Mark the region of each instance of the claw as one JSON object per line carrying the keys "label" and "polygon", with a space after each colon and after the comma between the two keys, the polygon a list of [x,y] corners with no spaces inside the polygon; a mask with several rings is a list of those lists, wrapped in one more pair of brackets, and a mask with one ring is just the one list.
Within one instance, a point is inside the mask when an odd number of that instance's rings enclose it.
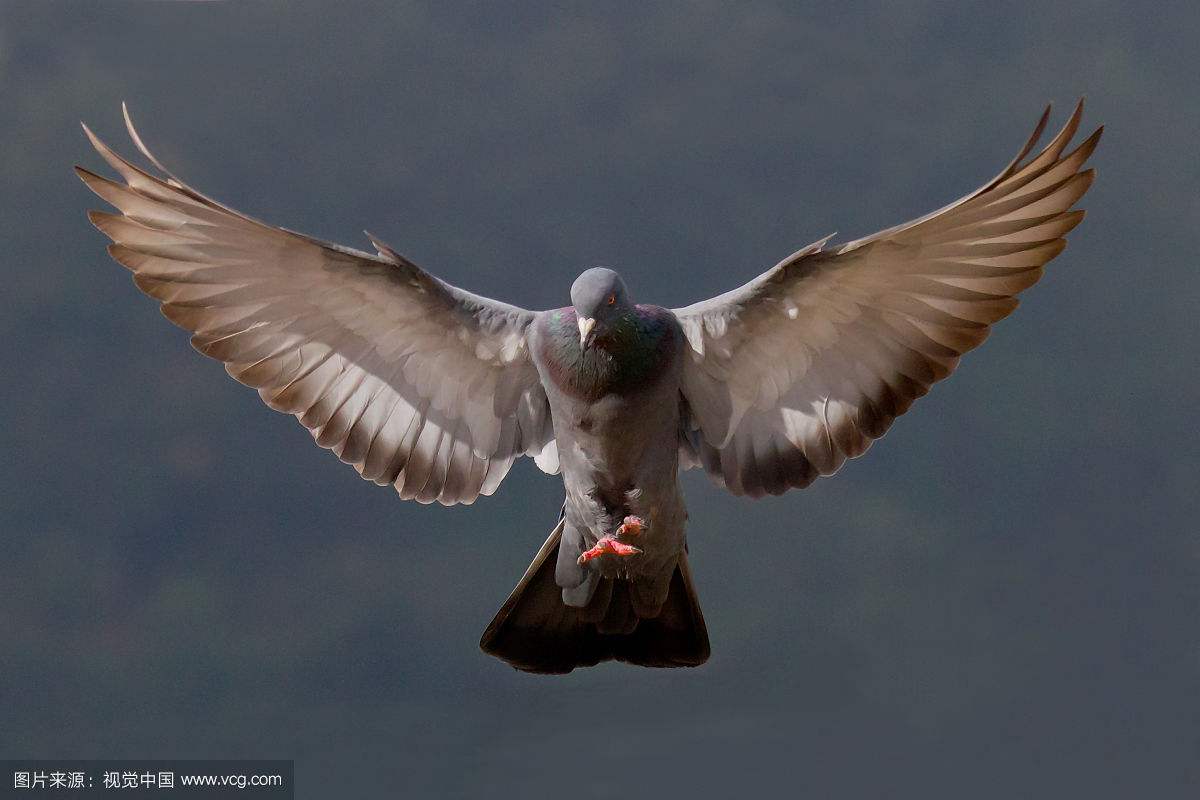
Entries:
{"label": "claw", "polygon": [[622,557],[637,555],[643,552],[640,548],[627,545],[607,536],[600,539],[595,546],[581,554],[577,560],[577,564],[583,565],[591,560],[606,554],[610,554]]}
{"label": "claw", "polygon": [[618,535],[634,536],[640,535],[647,526],[645,520],[638,516],[630,515],[625,517],[622,523],[617,530]]}

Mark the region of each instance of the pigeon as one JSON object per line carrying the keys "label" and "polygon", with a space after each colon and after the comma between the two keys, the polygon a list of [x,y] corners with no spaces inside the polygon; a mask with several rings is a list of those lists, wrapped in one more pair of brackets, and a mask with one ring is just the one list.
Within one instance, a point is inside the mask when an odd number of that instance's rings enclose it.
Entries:
{"label": "pigeon", "polygon": [[845,244],[830,245],[831,235],[799,250],[737,289],[681,309],[638,303],[617,271],[590,267],[570,287],[570,305],[538,313],[471,293],[436,278],[369,233],[374,253],[343,247],[255,220],[192,189],[152,156],[123,108],[130,139],[154,169],[142,169],[113,152],[84,125],[84,133],[121,181],[75,167],[85,184],[120,213],[90,212],[90,221],[113,242],[107,250],[203,354],[221,361],[232,378],[255,389],[269,407],[295,416],[316,441],[369,480],[422,503],[467,504],[496,491],[518,456],[531,456],[543,472],[561,475],[566,495],[555,527],[482,636],[481,649],[522,671],[557,674],[611,660],[649,667],[691,667],[707,662],[711,646],[691,574],[679,472],[697,467],[734,495],[756,498],[807,486],[865,450],[1017,307],[1017,294],[1036,283],[1085,213],[1073,208],[1094,181],[1094,169],[1082,169],[1100,139],[1101,127],[1068,153],[1082,116],[1081,100],[1060,132],[1032,156],[1049,118],[1049,106],[1015,159],[983,187],[924,217]]}

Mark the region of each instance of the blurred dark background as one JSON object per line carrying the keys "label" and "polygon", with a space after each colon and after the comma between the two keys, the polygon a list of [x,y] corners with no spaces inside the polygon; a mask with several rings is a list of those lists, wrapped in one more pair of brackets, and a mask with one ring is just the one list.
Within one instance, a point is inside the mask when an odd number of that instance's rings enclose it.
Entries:
{"label": "blurred dark background", "polygon": [[[1198,275],[1197,48],[1200,14],[1195,4],[785,3],[33,2],[0,1],[0,242],[4,242],[0,525],[0,756],[15,757],[295,758],[299,796],[742,796],[750,789],[840,797],[1192,797],[1200,780],[1200,538],[1197,533]],[[555,521],[562,485],[522,461],[496,495],[468,508],[419,507],[365,482],[194,350],[107,256],[84,211],[102,205],[70,173],[73,162],[107,172],[78,129],[81,118],[129,155],[118,104],[125,98],[156,155],[206,193],[275,223],[362,248],[364,226],[450,282],[534,309],[562,305],[576,272],[598,262],[620,268],[640,300],[678,306],[738,285],[794,249],[836,229],[844,241],[928,212],[984,182],[1014,154],[1049,100],[1055,127],[1086,93],[1085,131],[1106,123],[1087,219],[1012,319],[863,458],[806,491],[757,502],[727,496],[694,473],[687,476],[694,568],[714,645],[711,663],[694,671],[647,671],[611,664],[558,679],[523,675],[479,653],[476,639]]]}

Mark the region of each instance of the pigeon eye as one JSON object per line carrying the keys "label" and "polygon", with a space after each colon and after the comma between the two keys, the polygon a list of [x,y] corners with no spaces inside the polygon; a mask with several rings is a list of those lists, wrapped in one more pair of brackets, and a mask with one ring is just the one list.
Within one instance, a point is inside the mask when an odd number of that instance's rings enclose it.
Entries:
{"label": "pigeon eye", "polygon": [[607,305],[611,306],[615,304],[615,294],[610,294],[608,298],[607,299]]}

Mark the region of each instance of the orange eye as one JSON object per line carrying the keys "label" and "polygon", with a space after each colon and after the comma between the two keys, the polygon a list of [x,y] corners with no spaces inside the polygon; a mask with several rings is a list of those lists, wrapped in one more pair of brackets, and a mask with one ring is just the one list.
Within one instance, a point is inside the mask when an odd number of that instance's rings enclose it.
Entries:
{"label": "orange eye", "polygon": [[611,306],[615,304],[615,294],[610,294],[607,300],[607,304]]}

